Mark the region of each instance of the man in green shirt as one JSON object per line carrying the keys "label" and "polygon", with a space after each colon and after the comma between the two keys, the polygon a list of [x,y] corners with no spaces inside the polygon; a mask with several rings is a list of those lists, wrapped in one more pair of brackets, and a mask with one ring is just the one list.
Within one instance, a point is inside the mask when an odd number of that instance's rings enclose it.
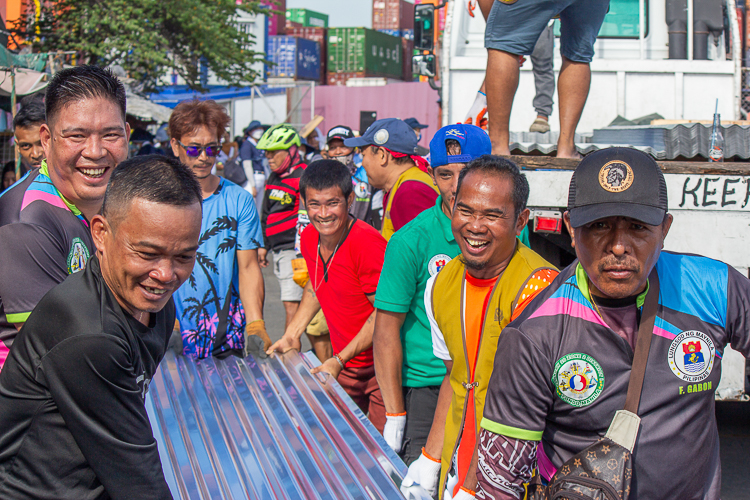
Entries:
{"label": "man in green shirt", "polygon": [[451,217],[458,176],[469,161],[491,152],[491,143],[486,133],[477,126],[459,124],[442,127],[430,141],[431,167],[430,172],[440,193],[435,206],[424,211],[394,234],[388,244],[374,304],[377,310],[373,343],[375,370],[386,408],[386,421],[384,435],[386,441],[402,458],[407,465],[419,457],[432,425],[441,384],[445,375],[445,364],[433,354],[431,334],[423,300],[426,281],[461,252],[451,230]]}

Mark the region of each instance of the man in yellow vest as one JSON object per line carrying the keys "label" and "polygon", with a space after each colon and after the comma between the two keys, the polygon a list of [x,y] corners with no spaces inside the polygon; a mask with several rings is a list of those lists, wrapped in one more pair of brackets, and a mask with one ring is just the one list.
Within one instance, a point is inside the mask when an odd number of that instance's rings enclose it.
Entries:
{"label": "man in yellow vest", "polygon": [[482,416],[487,385],[492,371],[498,337],[506,324],[528,304],[536,293],[550,283],[558,273],[554,267],[516,238],[528,222],[529,211],[526,207],[529,191],[528,181],[513,162],[496,156],[485,156],[471,162],[459,176],[452,220],[452,231],[462,253],[428,281],[425,292],[425,308],[431,325],[434,354],[446,363],[447,373],[442,383],[436,411],[429,437],[421,455],[410,467],[401,489],[406,494],[413,485],[418,484],[432,495],[439,489],[439,498],[461,500],[473,498],[476,490],[476,438]]}
{"label": "man in yellow vest", "polygon": [[361,137],[345,139],[344,144],[348,147],[359,147],[362,152],[362,164],[367,174],[370,185],[375,189],[383,189],[385,193],[383,202],[384,210],[381,233],[387,241],[398,230],[423,211],[434,206],[438,193],[427,171],[428,164],[426,160],[417,154],[417,138],[411,128],[402,120],[395,118],[376,120]]}

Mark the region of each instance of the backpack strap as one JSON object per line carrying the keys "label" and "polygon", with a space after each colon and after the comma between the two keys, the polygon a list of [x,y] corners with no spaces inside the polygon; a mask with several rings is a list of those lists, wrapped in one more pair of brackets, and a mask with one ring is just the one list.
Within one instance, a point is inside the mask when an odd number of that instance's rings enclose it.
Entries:
{"label": "backpack strap", "polygon": [[659,279],[655,267],[649,277],[649,288],[644,304],[637,339],[624,410],[637,414],[639,405],[653,332],[658,305],[659,291]]}

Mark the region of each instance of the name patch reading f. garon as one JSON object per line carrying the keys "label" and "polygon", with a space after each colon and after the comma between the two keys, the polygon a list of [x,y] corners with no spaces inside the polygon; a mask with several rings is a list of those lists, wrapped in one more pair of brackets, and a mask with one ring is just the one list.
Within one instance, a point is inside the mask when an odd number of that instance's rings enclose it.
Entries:
{"label": "name patch reading f. garon", "polygon": [[632,185],[634,178],[634,174],[629,164],[619,160],[614,160],[605,164],[600,170],[598,179],[602,188],[609,192],[618,193],[626,190]]}
{"label": "name patch reading f. garon", "polygon": [[684,331],[675,337],[668,350],[668,363],[673,373],[682,380],[688,382],[699,382],[707,378],[711,373],[716,352],[714,343],[708,335],[699,331]]}
{"label": "name patch reading f. garon", "polygon": [[602,368],[594,358],[584,353],[570,353],[559,359],[555,364],[552,382],[555,386],[558,397],[565,402],[576,407],[582,407],[591,404],[602,392],[605,378]]}

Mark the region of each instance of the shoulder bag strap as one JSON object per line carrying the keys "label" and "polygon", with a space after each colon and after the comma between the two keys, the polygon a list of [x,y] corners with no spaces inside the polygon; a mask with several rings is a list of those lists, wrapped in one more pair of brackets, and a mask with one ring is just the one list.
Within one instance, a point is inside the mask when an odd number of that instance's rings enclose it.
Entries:
{"label": "shoulder bag strap", "polygon": [[644,304],[638,331],[638,335],[630,377],[625,406],[625,410],[637,415],[639,405],[650,346],[651,343],[657,310],[659,294],[659,280],[655,266],[649,277],[649,288]]}

